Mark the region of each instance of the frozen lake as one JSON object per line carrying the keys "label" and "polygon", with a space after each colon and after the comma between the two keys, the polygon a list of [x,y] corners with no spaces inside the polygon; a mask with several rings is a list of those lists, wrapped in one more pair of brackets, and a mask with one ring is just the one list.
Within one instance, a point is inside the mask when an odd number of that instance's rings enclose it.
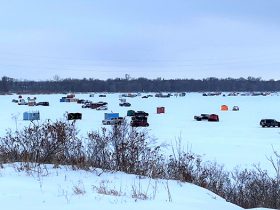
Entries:
{"label": "frozen lake", "polygon": [[[230,169],[236,166],[246,167],[250,166],[254,163],[261,163],[262,168],[271,169],[271,165],[266,158],[273,154],[272,146],[280,152],[280,128],[261,128],[259,124],[260,120],[264,118],[273,118],[280,121],[279,106],[280,108],[280,98],[276,93],[272,96],[209,96],[205,97],[200,93],[189,93],[184,97],[156,98],[158,97],[144,98],[140,96],[133,98],[126,98],[127,102],[131,103],[131,107],[119,107],[119,94],[107,94],[107,97],[101,99],[96,93],[94,97],[89,97],[89,94],[76,94],[76,98],[88,100],[92,100],[93,102],[104,101],[108,102],[108,111],[103,111],[81,108],[81,104],[73,103],[62,103],[58,101],[64,94],[43,95],[23,95],[23,98],[32,97],[36,96],[37,102],[46,101],[50,102],[50,107],[34,106],[36,107],[24,106],[20,106],[15,103],[12,103],[12,99],[17,99],[17,95],[0,96],[2,110],[1,137],[5,134],[6,129],[19,129],[24,126],[28,126],[30,122],[24,121],[22,116],[24,111],[39,111],[41,118],[40,123],[48,119],[53,120],[65,119],[65,112],[81,112],[83,115],[81,121],[77,121],[77,125],[82,135],[92,130],[98,130],[103,126],[101,122],[104,117],[104,112],[119,112],[121,116],[126,116],[127,110],[132,109],[137,111],[141,110],[149,113],[148,121],[150,125],[147,129],[150,135],[156,138],[158,143],[174,144],[176,140],[181,139],[183,145],[185,150],[190,149],[194,153],[202,155],[204,160],[216,161]],[[193,117],[202,113],[213,113],[218,114],[220,118],[220,122],[195,121]],[[166,114],[156,114],[156,107],[165,107]],[[229,105],[229,111],[221,111],[220,106],[224,104]],[[231,111],[233,106],[239,106],[240,111]],[[167,153],[171,151],[168,148]]]}

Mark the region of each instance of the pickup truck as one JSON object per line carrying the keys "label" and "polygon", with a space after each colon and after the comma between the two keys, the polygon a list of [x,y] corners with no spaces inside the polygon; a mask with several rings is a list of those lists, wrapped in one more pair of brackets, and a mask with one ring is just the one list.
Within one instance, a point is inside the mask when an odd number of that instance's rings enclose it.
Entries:
{"label": "pickup truck", "polygon": [[102,120],[102,124],[105,125],[120,125],[124,122],[124,118],[122,117],[118,117],[116,118],[106,119]]}
{"label": "pickup truck", "polygon": [[204,120],[208,120],[210,115],[208,114],[202,114],[199,116],[194,116],[194,119],[198,121]]}
{"label": "pickup truck", "polygon": [[219,116],[215,114],[202,114],[199,116],[194,116],[194,119],[198,121],[207,120],[207,121],[218,122],[219,120]]}

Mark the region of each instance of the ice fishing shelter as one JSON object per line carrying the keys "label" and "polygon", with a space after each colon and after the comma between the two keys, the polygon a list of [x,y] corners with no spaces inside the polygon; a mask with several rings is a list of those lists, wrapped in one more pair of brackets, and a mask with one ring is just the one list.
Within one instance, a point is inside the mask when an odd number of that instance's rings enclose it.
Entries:
{"label": "ice fishing shelter", "polygon": [[28,106],[35,106],[36,104],[36,97],[32,98],[28,97],[27,99],[28,101]]}
{"label": "ice fishing shelter", "polygon": [[157,107],[157,114],[165,113],[165,107]]}
{"label": "ice fishing shelter", "polygon": [[68,94],[65,98],[65,96],[60,99],[60,102],[77,102],[78,100],[79,99],[75,98],[75,94]]}
{"label": "ice fishing shelter", "polygon": [[69,98],[75,98],[75,94],[70,93],[69,95],[68,93],[66,97]]}
{"label": "ice fishing shelter", "polygon": [[227,105],[222,105],[221,107],[221,111],[228,111],[228,109],[229,109]]}
{"label": "ice fishing shelter", "polygon": [[60,100],[60,102],[67,102],[67,98],[66,97],[62,97]]}
{"label": "ice fishing shelter", "polygon": [[119,113],[104,113],[104,118],[105,120],[109,120],[113,118],[119,118]]}
{"label": "ice fishing shelter", "polygon": [[219,120],[219,116],[215,114],[210,114],[208,118],[208,121],[214,122],[218,122]]}
{"label": "ice fishing shelter", "polygon": [[40,115],[39,111],[35,111],[31,112],[24,112],[23,115],[23,120],[27,120],[31,121],[36,120],[40,120]]}
{"label": "ice fishing shelter", "polygon": [[128,110],[127,112],[127,116],[134,116],[135,115],[135,111],[133,110]]}
{"label": "ice fishing shelter", "polygon": [[82,113],[68,113],[67,116],[67,120],[81,120],[82,118]]}

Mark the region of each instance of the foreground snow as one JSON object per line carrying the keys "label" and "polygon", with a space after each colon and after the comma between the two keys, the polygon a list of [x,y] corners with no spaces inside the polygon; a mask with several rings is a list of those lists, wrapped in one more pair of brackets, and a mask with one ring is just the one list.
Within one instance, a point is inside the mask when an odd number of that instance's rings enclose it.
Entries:
{"label": "foreground snow", "polygon": [[[146,209],[177,210],[181,209],[202,210],[237,210],[242,208],[228,202],[211,192],[207,190],[188,183],[182,183],[175,181],[159,180],[155,180],[117,172],[115,173],[103,172],[100,170],[94,170],[90,172],[75,170],[66,167],[55,169],[49,165],[43,170],[41,175],[34,171],[29,173],[17,170],[19,165],[9,164],[0,169],[0,195],[1,209],[8,209],[35,210],[66,209],[70,210],[87,209],[97,210],[102,208],[102,210],[123,209],[121,210],[130,209]],[[141,194],[147,195],[147,199],[141,199]]]}

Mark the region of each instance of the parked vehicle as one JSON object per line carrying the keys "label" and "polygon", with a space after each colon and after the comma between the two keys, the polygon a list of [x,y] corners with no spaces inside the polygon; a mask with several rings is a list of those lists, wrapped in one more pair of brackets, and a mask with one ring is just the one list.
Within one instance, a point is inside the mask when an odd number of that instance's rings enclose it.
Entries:
{"label": "parked vehicle", "polygon": [[260,126],[265,127],[280,127],[280,122],[279,122],[274,119],[262,119],[260,122]]}
{"label": "parked vehicle", "polygon": [[82,108],[91,108],[92,104],[91,106],[92,103],[90,102],[86,102],[88,103],[84,103],[82,106]]}
{"label": "parked vehicle", "polygon": [[198,121],[204,120],[208,120],[210,115],[208,114],[202,114],[199,116],[194,116],[194,119]]}
{"label": "parked vehicle", "polygon": [[97,110],[108,110],[108,109],[107,105],[102,105],[104,106],[100,106],[95,109]]}
{"label": "parked vehicle", "polygon": [[123,102],[118,104],[120,105],[118,106],[122,106],[123,108],[123,106],[126,107],[130,107],[131,105],[131,104],[127,102]]}
{"label": "parked vehicle", "polygon": [[102,124],[105,125],[120,125],[124,122],[124,118],[122,117],[118,117],[116,118],[106,119],[102,120]]}
{"label": "parked vehicle", "polygon": [[49,102],[39,102],[35,104],[37,105],[35,106],[49,106]]}
{"label": "parked vehicle", "polygon": [[82,99],[78,99],[77,102],[79,104],[83,104],[87,101],[83,99]]}
{"label": "parked vehicle", "polygon": [[155,93],[155,97],[164,98],[168,98],[173,95],[169,94],[171,93],[165,94],[161,93],[157,93],[156,95]]}
{"label": "parked vehicle", "polygon": [[102,106],[105,106],[109,103],[105,102],[100,101],[100,102],[95,103],[91,103],[91,104],[90,108],[95,109]]}
{"label": "parked vehicle", "polygon": [[233,106],[232,110],[235,111],[239,111],[239,107],[237,106]]}
{"label": "parked vehicle", "polygon": [[25,100],[21,98],[20,100],[19,98],[18,105],[28,105],[28,104]]}
{"label": "parked vehicle", "polygon": [[18,103],[18,100],[14,99],[11,101],[14,103]]}
{"label": "parked vehicle", "polygon": [[134,113],[134,116],[138,117],[136,116],[141,117],[141,116],[145,117],[149,116],[149,114],[143,111],[137,111]]}
{"label": "parked vehicle", "polygon": [[142,98],[146,98],[153,97],[153,95],[144,95],[146,96],[142,96]]}

